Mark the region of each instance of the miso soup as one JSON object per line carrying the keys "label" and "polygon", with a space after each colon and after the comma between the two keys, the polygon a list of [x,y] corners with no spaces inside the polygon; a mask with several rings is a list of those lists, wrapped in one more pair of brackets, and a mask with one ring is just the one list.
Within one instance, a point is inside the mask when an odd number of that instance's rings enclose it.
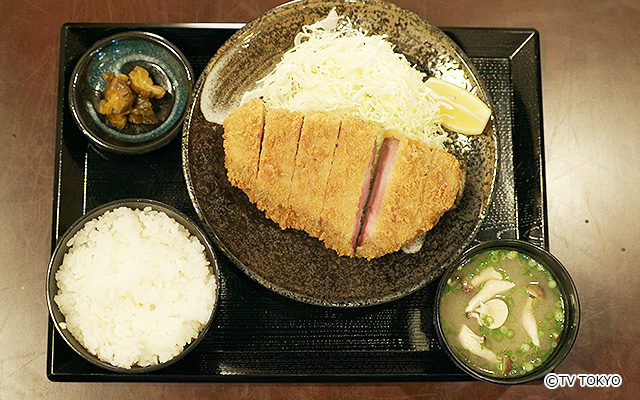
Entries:
{"label": "miso soup", "polygon": [[526,374],[543,365],[553,352],[565,327],[565,304],[553,275],[534,259],[525,254],[510,250],[488,250],[471,258],[454,272],[443,289],[440,307],[440,322],[446,340],[458,358],[480,373],[497,377],[514,377]]}

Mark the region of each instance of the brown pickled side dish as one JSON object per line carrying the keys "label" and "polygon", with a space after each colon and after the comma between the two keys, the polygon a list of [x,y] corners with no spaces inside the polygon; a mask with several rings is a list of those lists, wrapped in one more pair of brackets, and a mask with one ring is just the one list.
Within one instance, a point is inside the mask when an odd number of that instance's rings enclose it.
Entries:
{"label": "brown pickled side dish", "polygon": [[153,108],[150,98],[158,99],[162,98],[166,92],[161,86],[155,85],[147,70],[137,65],[128,75],[110,72],[102,75],[106,82],[103,100],[99,103],[98,112],[106,116],[110,124],[115,128],[121,130],[125,127],[127,122],[135,124],[156,124],[158,120]]}
{"label": "brown pickled side dish", "polygon": [[158,122],[158,119],[153,110],[152,105],[149,99],[139,94],[136,97],[136,98],[132,109],[128,116],[129,122],[136,124],[153,124]]}
{"label": "brown pickled side dish", "polygon": [[102,75],[106,82],[104,93],[104,98],[99,104],[98,112],[107,116],[110,123],[117,129],[123,129],[127,121],[127,115],[130,111],[134,101],[134,96],[128,84],[128,79],[127,75],[119,73],[107,72],[109,73]]}
{"label": "brown pickled side dish", "polygon": [[132,90],[138,94],[148,99],[150,98],[154,98],[158,99],[163,97],[165,93],[165,89],[158,85],[154,85],[148,71],[141,67],[137,66],[128,74],[129,80],[129,84]]}

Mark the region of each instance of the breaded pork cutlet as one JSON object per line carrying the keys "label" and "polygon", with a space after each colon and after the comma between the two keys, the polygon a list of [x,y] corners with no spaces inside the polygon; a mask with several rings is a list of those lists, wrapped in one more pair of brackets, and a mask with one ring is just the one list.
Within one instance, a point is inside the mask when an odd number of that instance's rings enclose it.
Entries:
{"label": "breaded pork cutlet", "polygon": [[244,191],[252,202],[283,229],[293,228],[305,231],[311,236],[319,238],[339,255],[371,259],[396,251],[419,235],[431,229],[454,203],[461,185],[462,175],[458,159],[443,150],[429,147],[420,142],[389,132],[378,151],[376,145],[379,130],[374,124],[355,116],[342,116],[327,112],[312,112],[305,114],[283,110],[266,110],[262,100],[254,99],[231,112],[224,122],[225,164],[230,182]]}
{"label": "breaded pork cutlet", "polygon": [[354,256],[354,249],[361,222],[363,209],[369,193],[376,148],[376,141],[379,130],[373,123],[356,116],[345,116],[342,121],[330,173],[327,181],[323,209],[321,215],[321,232],[320,239],[324,241],[326,246],[333,249],[340,255]]}
{"label": "breaded pork cutlet", "polygon": [[296,229],[304,230],[312,236],[319,237],[320,233],[320,217],[323,207],[324,196],[340,127],[341,117],[335,114],[323,112],[311,112],[305,115],[298,145],[298,149],[289,198],[289,202],[291,209],[290,226]]}
{"label": "breaded pork cutlet", "polygon": [[260,99],[254,99],[233,110],[224,120],[223,144],[225,152],[225,164],[228,178],[231,184],[245,191],[251,201],[256,202],[253,193],[259,165],[260,153],[264,127],[265,103]]}
{"label": "breaded pork cutlet", "polygon": [[459,164],[455,157],[440,149],[430,148],[419,142],[407,138],[388,137],[383,143],[378,163],[376,176],[370,196],[364,223],[357,244],[356,255],[370,259],[399,250],[403,245],[411,241],[418,235],[431,229],[444,213],[453,206],[460,187],[461,173]]}
{"label": "breaded pork cutlet", "polygon": [[289,227],[288,223],[290,211],[289,198],[291,185],[302,124],[304,118],[302,113],[279,109],[267,109],[265,117],[265,123],[258,171],[255,188],[256,203],[259,209],[265,211],[265,215],[277,223],[284,229]]}

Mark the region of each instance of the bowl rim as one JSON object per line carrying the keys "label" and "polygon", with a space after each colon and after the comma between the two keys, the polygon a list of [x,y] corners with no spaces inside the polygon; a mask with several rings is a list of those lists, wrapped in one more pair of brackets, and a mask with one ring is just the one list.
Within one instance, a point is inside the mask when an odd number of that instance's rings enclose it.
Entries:
{"label": "bowl rim", "polygon": [[[436,329],[439,344],[444,350],[455,365],[474,378],[491,383],[508,385],[525,383],[539,379],[557,367],[569,353],[575,343],[580,323],[580,304],[577,290],[575,283],[564,265],[552,254],[546,249],[529,242],[519,239],[497,239],[477,244],[465,251],[456,261],[449,265],[442,275],[438,284],[434,300],[433,323]],[[566,300],[567,316],[565,320],[565,328],[568,334],[562,336],[561,345],[556,348],[544,364],[528,373],[520,376],[507,378],[483,374],[473,369],[457,357],[451,349],[442,329],[440,321],[440,300],[448,279],[456,271],[457,267],[464,263],[472,256],[489,249],[509,249],[524,253],[535,258],[539,262],[550,272],[563,288],[562,293]],[[545,258],[544,263],[539,258]]]}
{"label": "bowl rim", "polygon": [[[219,306],[221,277],[217,258],[214,248],[204,230],[189,217],[174,207],[160,201],[144,198],[124,198],[99,205],[85,213],[72,224],[58,239],[49,261],[47,269],[47,277],[45,283],[46,300],[50,322],[61,337],[74,352],[90,363],[101,368],[114,372],[130,374],[141,374],[158,370],[167,367],[183,358],[194,349],[207,334],[213,323]],[[182,351],[171,359],[161,363],[143,367],[134,365],[130,368],[118,367],[100,359],[91,353],[67,330],[62,328],[59,324],[65,320],[60,320],[56,314],[63,315],[53,299],[57,292],[57,286],[55,279],[54,268],[59,268],[61,262],[68,249],[67,243],[75,233],[89,221],[121,206],[142,210],[149,205],[153,210],[164,212],[190,232],[191,236],[196,236],[203,246],[208,262],[216,283],[213,308],[210,316],[197,337],[185,345]],[[177,220],[175,216],[182,218],[184,222]],[[52,290],[52,286],[56,288],[55,294]]]}
{"label": "bowl rim", "polygon": [[[193,88],[195,79],[193,69],[187,58],[179,48],[162,36],[151,32],[133,29],[135,30],[122,31],[98,40],[89,47],[80,57],[73,68],[69,82],[68,95],[68,106],[76,124],[83,134],[95,145],[100,149],[106,150],[114,153],[128,155],[137,155],[147,153],[158,149],[167,144],[178,135],[189,105],[193,96]],[[86,126],[78,110],[81,106],[77,93],[77,85],[80,72],[94,56],[101,49],[117,41],[124,41],[127,40],[144,40],[158,45],[169,51],[181,65],[188,82],[185,104],[179,118],[162,133],[157,137],[147,141],[129,143],[129,146],[122,146],[104,139]]]}

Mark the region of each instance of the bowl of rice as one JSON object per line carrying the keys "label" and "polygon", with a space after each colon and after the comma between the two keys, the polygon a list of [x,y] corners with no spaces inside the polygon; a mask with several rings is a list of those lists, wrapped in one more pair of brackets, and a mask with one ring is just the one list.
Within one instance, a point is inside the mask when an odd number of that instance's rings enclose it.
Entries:
{"label": "bowl of rice", "polygon": [[46,289],[48,308],[55,327],[66,343],[82,357],[94,365],[116,372],[129,373],[146,373],[165,367],[185,357],[205,336],[213,320],[219,293],[219,271],[213,249],[205,234],[191,219],[172,207],[154,200],[138,199],[126,199],[108,203],[87,213],[73,224],[59,240],[49,263]]}

